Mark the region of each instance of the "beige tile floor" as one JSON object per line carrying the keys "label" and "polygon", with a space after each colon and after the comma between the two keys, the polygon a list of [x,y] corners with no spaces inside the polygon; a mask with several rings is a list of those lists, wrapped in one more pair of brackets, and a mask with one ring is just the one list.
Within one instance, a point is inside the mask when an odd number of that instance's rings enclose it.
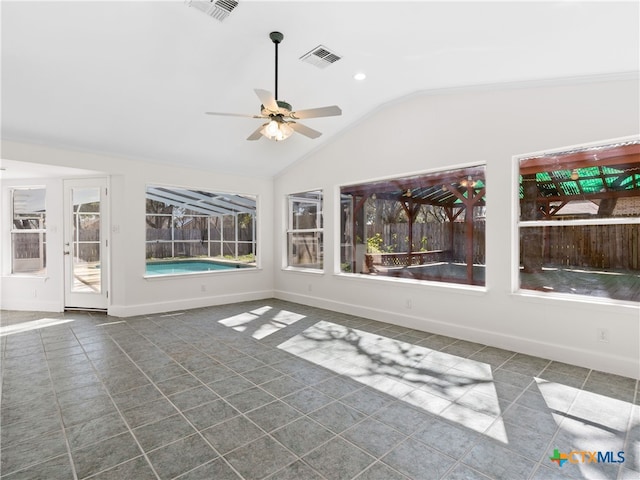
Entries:
{"label": "beige tile floor", "polygon": [[[0,343],[2,358],[2,396],[0,424],[1,478],[12,479],[293,479],[297,480],[492,479],[640,479],[640,408],[636,380],[357,317],[276,300],[265,300],[124,319],[93,313],[2,312]],[[570,457],[561,467],[550,459],[555,450]]]}

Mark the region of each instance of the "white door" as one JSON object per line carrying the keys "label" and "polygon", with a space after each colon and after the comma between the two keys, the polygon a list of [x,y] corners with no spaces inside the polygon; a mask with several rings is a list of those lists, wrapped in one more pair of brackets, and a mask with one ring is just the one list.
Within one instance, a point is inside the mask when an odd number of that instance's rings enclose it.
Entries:
{"label": "white door", "polygon": [[64,185],[64,217],[65,231],[64,235],[65,283],[65,308],[92,309],[106,310],[108,305],[108,268],[109,264],[108,245],[108,220],[106,196],[107,192],[107,178],[83,179],[65,180]]}

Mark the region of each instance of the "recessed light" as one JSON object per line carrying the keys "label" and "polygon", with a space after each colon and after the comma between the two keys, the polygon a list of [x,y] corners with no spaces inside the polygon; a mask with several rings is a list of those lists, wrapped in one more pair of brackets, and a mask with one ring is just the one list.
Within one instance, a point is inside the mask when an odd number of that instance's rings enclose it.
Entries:
{"label": "recessed light", "polygon": [[366,79],[366,74],[361,72],[357,73],[352,77],[356,80],[361,81],[365,79]]}

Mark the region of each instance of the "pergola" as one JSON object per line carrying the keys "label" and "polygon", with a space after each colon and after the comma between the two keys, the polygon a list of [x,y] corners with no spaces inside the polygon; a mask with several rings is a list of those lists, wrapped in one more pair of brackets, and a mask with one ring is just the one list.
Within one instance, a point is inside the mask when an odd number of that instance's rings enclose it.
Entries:
{"label": "pergola", "polygon": [[[428,174],[345,187],[341,189],[341,194],[350,195],[352,203],[351,230],[356,232],[358,218],[362,216],[363,208],[367,199],[375,195],[375,198],[399,202],[407,216],[409,237],[408,244],[411,248],[407,255],[407,265],[412,265],[412,258],[421,253],[413,251],[413,225],[421,205],[442,207],[450,223],[450,228],[453,229],[453,222],[465,211],[465,255],[467,267],[467,282],[473,283],[473,238],[474,234],[473,207],[485,205],[486,186],[485,181],[485,170],[482,165],[449,171]],[[351,235],[352,271],[356,272],[356,235]]]}
{"label": "pergola", "polygon": [[[525,203],[534,201],[536,206],[532,211],[521,212],[524,219],[555,216],[569,201],[579,198],[584,200],[599,201],[598,215],[602,216],[611,215],[619,198],[634,197],[640,195],[640,143],[629,143],[606,149],[586,150],[534,157],[520,160],[520,173],[523,178],[520,189],[520,197]],[[552,205],[555,201],[560,204]]]}
{"label": "pergola", "polygon": [[[539,220],[550,220],[562,218],[612,217],[620,199],[640,197],[640,144],[636,141],[595,148],[588,148],[520,159],[520,221]],[[453,229],[454,223],[464,212],[466,276],[467,283],[473,283],[474,207],[485,206],[486,194],[485,170],[482,165],[454,170],[343,187],[340,192],[351,197],[351,209],[353,214],[350,218],[352,235],[350,240],[352,271],[356,271],[356,258],[357,228],[364,223],[363,210],[367,199],[373,198],[399,202],[407,217],[410,252],[406,252],[406,266],[413,265],[412,260],[422,253],[413,251],[413,223],[422,204],[441,207],[450,223],[449,228]],[[523,253],[525,270],[540,270],[542,265],[542,249],[530,249]],[[526,239],[534,245],[544,245],[542,229],[530,229],[533,236]],[[568,204],[578,201],[592,206],[591,211],[567,208]],[[639,205],[634,216],[638,216]]]}
{"label": "pergola", "polygon": [[[553,220],[561,216],[575,218],[609,218],[615,216],[614,212],[621,199],[640,198],[640,144],[636,141],[616,145],[594,148],[590,148],[520,159],[520,221]],[[542,249],[530,249],[522,260],[525,271],[533,272],[542,270]],[[527,242],[548,246],[542,229],[533,229],[528,233]],[[593,206],[593,212],[581,211],[567,212],[567,205],[578,200]],[[634,213],[627,214],[637,217],[640,210],[640,204]]]}

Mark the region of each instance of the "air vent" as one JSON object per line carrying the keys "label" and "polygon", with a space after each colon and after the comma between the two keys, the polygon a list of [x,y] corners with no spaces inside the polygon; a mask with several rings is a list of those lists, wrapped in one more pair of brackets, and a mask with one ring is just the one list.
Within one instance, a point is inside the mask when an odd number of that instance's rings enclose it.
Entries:
{"label": "air vent", "polygon": [[220,21],[225,20],[238,4],[238,0],[187,0],[188,6],[192,7]]}
{"label": "air vent", "polygon": [[325,68],[330,65],[343,58],[331,51],[323,45],[319,45],[319,46],[315,48],[301,57],[299,58],[304,62],[309,63],[316,66],[320,68]]}

